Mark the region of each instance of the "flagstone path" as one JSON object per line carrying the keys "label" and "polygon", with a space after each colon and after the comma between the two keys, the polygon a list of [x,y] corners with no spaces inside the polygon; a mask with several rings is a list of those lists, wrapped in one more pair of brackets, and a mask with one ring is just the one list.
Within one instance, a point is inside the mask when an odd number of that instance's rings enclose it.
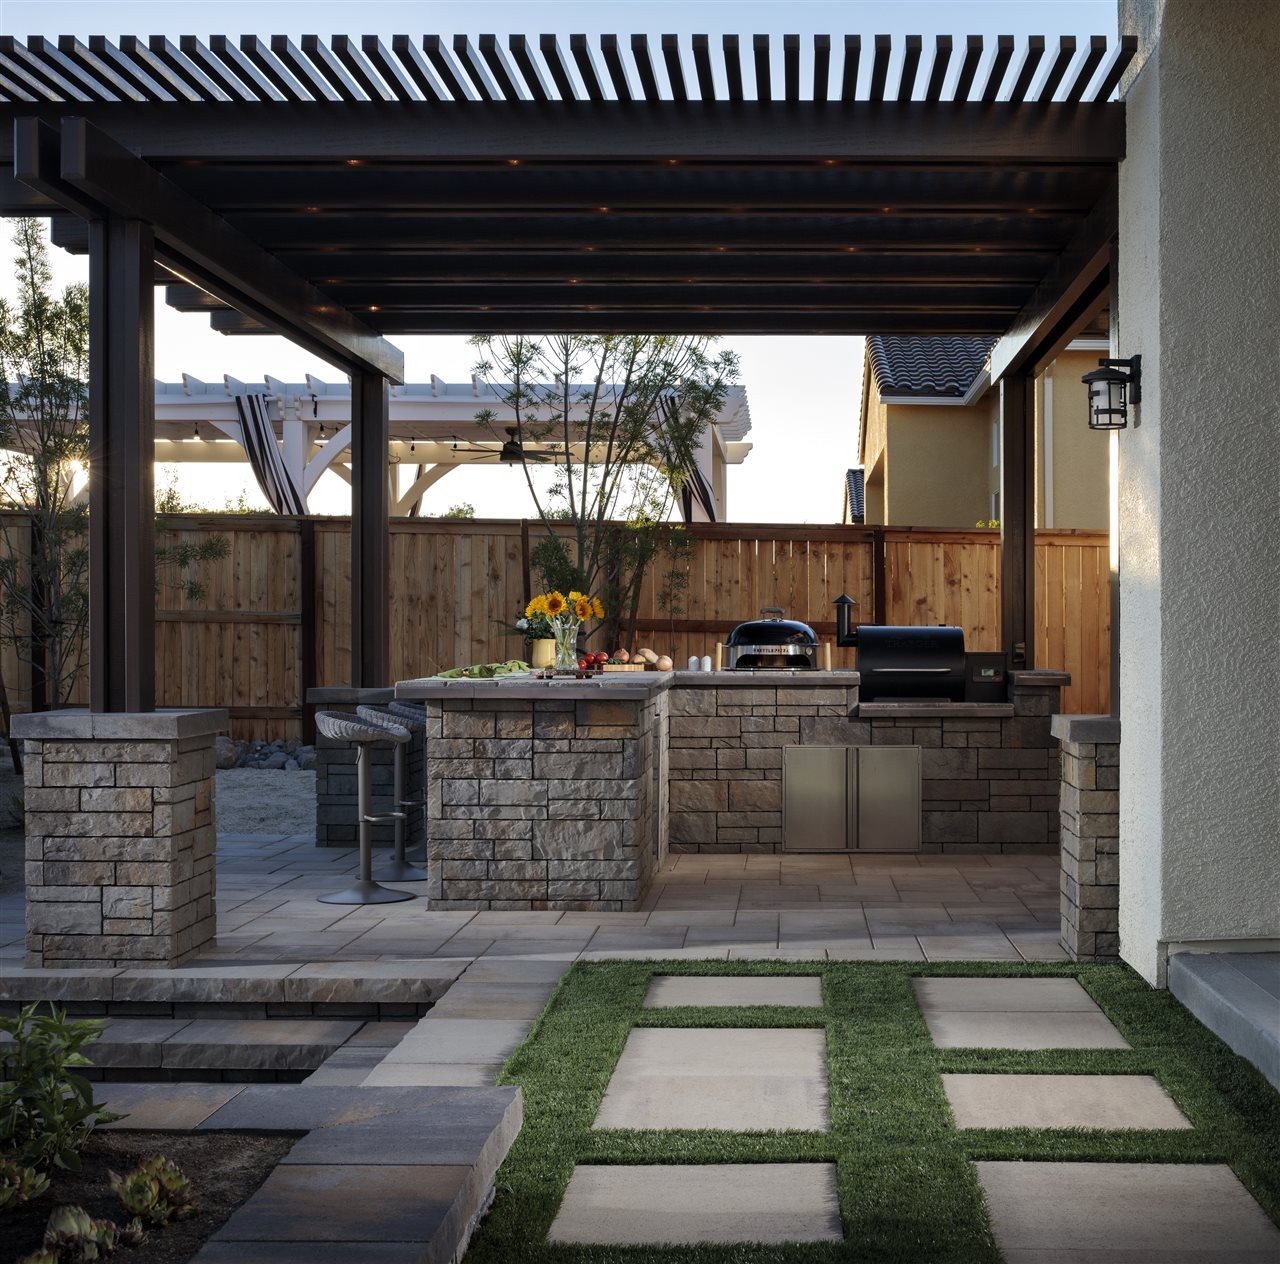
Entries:
{"label": "flagstone path", "polygon": [[[990,1207],[994,1233],[1007,1264],[1272,1264],[1280,1257],[1280,1233],[1226,1165],[1198,1164],[982,1161],[973,1165]],[[842,1239],[834,1164],[580,1165],[575,1169],[549,1233],[551,1243],[610,1245],[809,1242]],[[640,1129],[686,1128],[826,1130],[825,1034],[818,1028],[633,1028],[607,1089],[594,1127]],[[1128,1050],[1128,1044],[1075,979],[930,978],[913,981],[923,1017],[939,1047]],[[1038,1128],[1187,1129],[1194,1127],[1155,1079],[1146,1075],[943,1074],[942,1080],[958,1129]],[[649,1010],[681,1005],[814,1007],[822,1003],[817,977],[654,977],[644,1003]]]}

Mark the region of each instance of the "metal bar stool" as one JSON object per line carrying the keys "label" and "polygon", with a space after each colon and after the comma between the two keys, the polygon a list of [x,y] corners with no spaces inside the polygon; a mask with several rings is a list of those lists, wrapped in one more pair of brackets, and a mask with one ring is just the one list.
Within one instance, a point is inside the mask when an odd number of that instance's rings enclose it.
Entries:
{"label": "metal bar stool", "polygon": [[415,898],[413,894],[389,889],[372,880],[372,825],[390,820],[404,821],[403,812],[371,814],[370,772],[367,747],[380,743],[395,743],[398,754],[410,739],[410,730],[384,719],[378,725],[347,714],[320,711],[315,715],[316,727],[328,739],[356,744],[359,836],[359,878],[353,885],[341,891],[318,897],[320,902],[358,905],[398,902]]}
{"label": "metal bar stool", "polygon": [[[416,806],[425,805],[425,799],[414,801],[407,800],[405,788],[406,760],[406,742],[397,742],[393,753],[394,849],[393,858],[375,875],[381,881],[408,882],[427,881],[427,870],[407,861],[406,854],[407,810]],[[420,712],[418,716],[407,717],[371,706],[358,706],[356,715],[360,720],[378,726],[407,731],[411,739],[413,728],[425,729],[425,714]]]}
{"label": "metal bar stool", "polygon": [[[389,718],[416,733],[423,732],[423,761],[421,785],[408,787],[407,794],[417,796],[400,799],[400,806],[408,814],[411,810],[420,809],[423,814],[423,853],[421,858],[414,858],[413,863],[425,867],[429,864],[427,842],[429,831],[426,766],[427,756],[425,732],[427,725],[426,707],[422,704],[395,700],[386,705]],[[406,782],[410,778],[406,771]]]}

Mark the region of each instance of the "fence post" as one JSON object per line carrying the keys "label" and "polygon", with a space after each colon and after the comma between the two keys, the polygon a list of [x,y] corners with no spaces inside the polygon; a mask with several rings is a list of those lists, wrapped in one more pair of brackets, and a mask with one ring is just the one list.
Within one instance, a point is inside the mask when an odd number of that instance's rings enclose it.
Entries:
{"label": "fence post", "polygon": [[872,556],[873,584],[873,597],[872,622],[876,624],[885,624],[887,619],[886,570],[886,543],[884,527],[875,527],[873,531]]}
{"label": "fence post", "polygon": [[300,606],[299,649],[299,698],[301,702],[302,727],[301,738],[304,744],[313,745],[316,741],[315,718],[315,705],[307,702],[308,692],[316,686],[316,579],[315,524],[312,518],[301,518],[299,522],[299,602]]}

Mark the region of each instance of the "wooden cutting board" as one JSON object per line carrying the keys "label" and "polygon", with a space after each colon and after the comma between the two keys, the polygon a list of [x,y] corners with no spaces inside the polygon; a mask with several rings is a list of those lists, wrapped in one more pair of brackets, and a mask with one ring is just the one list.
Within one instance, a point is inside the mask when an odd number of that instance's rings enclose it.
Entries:
{"label": "wooden cutting board", "polygon": [[604,664],[601,669],[605,672],[633,672],[645,670],[645,664],[627,663],[629,664]]}

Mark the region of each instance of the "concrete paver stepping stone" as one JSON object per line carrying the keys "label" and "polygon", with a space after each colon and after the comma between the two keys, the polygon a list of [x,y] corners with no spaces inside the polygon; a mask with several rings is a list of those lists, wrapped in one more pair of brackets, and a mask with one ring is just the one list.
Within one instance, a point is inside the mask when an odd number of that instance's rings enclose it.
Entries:
{"label": "concrete paver stepping stone", "polygon": [[991,1213],[994,1234],[1007,1264],[1273,1264],[1280,1255],[1280,1229],[1270,1220],[1226,1165],[979,1161],[975,1164]]}
{"label": "concrete paver stepping stone", "polygon": [[1187,1129],[1193,1127],[1154,1077],[1141,1075],[946,1074],[941,1077],[959,1129],[984,1128]]}
{"label": "concrete paver stepping stone", "polygon": [[1044,1049],[1129,1049],[1129,1045],[1104,1015],[1079,1013],[978,1012],[962,1013],[935,1011],[924,1014],[933,1042],[940,1048],[997,1048],[1027,1050]]}
{"label": "concrete paver stepping stone", "polygon": [[552,1243],[618,1245],[667,1243],[675,1245],[754,1242],[775,1244],[793,1242],[838,1241],[842,1238],[834,1164],[799,1164],[579,1166],[574,1171],[548,1236]]}
{"label": "concrete paver stepping stone", "polygon": [[633,1129],[717,1129],[727,1131],[828,1130],[829,1122],[824,1030],[818,1029],[690,1028],[632,1029],[605,1094],[593,1127]]}
{"label": "concrete paver stepping stone", "polygon": [[1130,1048],[1125,1040],[1075,979],[922,978],[913,980],[913,986],[930,1034],[938,1047],[1030,1049],[1083,1048]]}
{"label": "concrete paver stepping stone", "polygon": [[1097,1005],[1074,978],[918,978],[912,982],[922,1010],[969,1011],[1000,1011],[1099,1012]]}
{"label": "concrete paver stepping stone", "polygon": [[811,1008],[821,1008],[821,979],[817,976],[654,976],[644,1001],[644,1008],[664,1008],[686,1006],[785,1006]]}

